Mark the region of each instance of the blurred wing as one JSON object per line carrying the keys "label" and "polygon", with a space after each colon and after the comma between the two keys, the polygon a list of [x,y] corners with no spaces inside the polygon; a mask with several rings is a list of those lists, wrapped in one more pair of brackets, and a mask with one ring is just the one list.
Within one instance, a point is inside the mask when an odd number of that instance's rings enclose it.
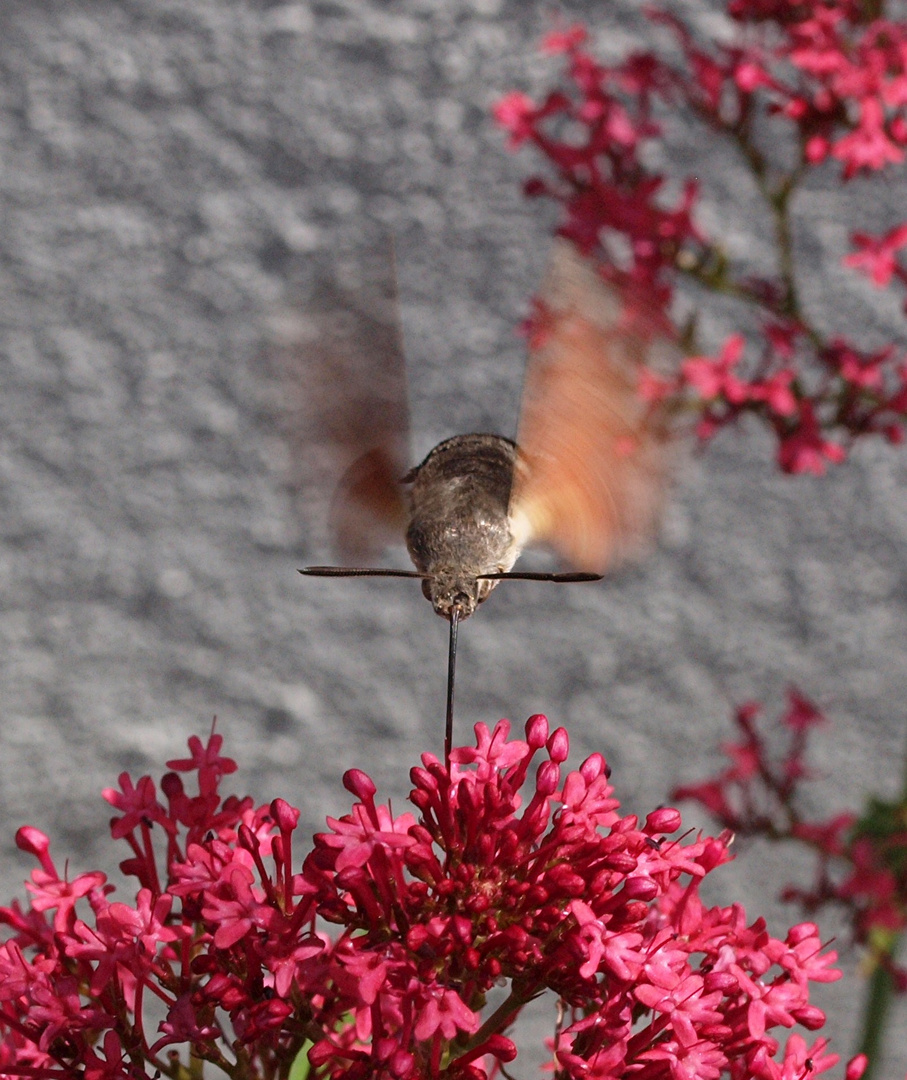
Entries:
{"label": "blurred wing", "polygon": [[403,541],[408,522],[405,503],[400,482],[402,459],[401,448],[384,443],[369,450],[356,459],[340,479],[331,502],[328,519],[335,547],[345,562],[358,565],[373,559],[383,548]]}
{"label": "blurred wing", "polygon": [[291,463],[290,481],[301,516],[315,532],[327,526],[333,546],[343,559],[358,562],[374,556],[389,544],[401,541],[407,523],[400,479],[408,468],[409,425],[405,368],[396,297],[396,278],[392,249],[376,257],[334,255],[330,270],[321,273],[297,317],[284,320],[280,352],[284,394],[282,405]]}
{"label": "blurred wing", "polygon": [[602,573],[652,540],[662,504],[667,462],[667,427],[664,415],[638,395],[639,377],[651,347],[625,314],[618,290],[602,281],[594,269],[567,241],[559,241],[541,294],[542,320],[528,364],[518,437],[520,453],[510,510],[514,527],[522,540],[550,543],[574,568]]}

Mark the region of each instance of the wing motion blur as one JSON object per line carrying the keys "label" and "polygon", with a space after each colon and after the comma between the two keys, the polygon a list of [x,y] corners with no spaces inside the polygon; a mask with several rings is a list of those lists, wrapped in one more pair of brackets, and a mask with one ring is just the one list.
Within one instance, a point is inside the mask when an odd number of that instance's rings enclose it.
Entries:
{"label": "wing motion blur", "polygon": [[407,384],[397,301],[396,274],[391,243],[377,252],[333,256],[330,272],[322,272],[298,314],[283,327],[279,355],[284,393],[281,410],[286,419],[292,485],[303,521],[328,523],[331,546],[348,561],[368,561],[388,545],[401,542],[407,521],[400,479],[409,467],[409,421]]}
{"label": "wing motion blur", "polygon": [[[338,335],[336,317],[316,334],[308,356],[305,432],[345,462],[330,512],[336,545],[345,556],[361,559],[404,533],[416,570],[384,570],[365,567],[305,567],[300,573],[317,576],[397,576],[422,578],[423,593],[450,625],[444,760],[451,760],[457,627],[485,599],[500,579],[509,577],[563,582],[592,580],[643,545],[653,534],[664,488],[667,431],[663,416],[639,396],[639,378],[649,355],[649,334],[628,318],[619,296],[569,244],[559,241],[541,299],[543,312],[528,362],[517,444],[495,435],[458,435],[441,443],[404,478],[409,491],[404,499],[398,478],[404,477],[407,434],[404,364],[395,311],[384,305],[380,317],[347,300],[347,334]],[[541,574],[511,570],[524,544],[549,543],[575,568],[575,573]]]}
{"label": "wing motion blur", "polygon": [[[406,537],[419,574],[439,587],[426,589],[432,599],[444,580],[460,598],[466,590],[477,604],[490,591],[487,583],[509,576],[588,581],[643,550],[654,536],[663,500],[669,460],[668,425],[665,410],[645,400],[638,389],[642,372],[670,342],[659,313],[635,296],[630,301],[566,240],[558,240],[540,296],[525,379],[517,444],[493,435],[456,436],[437,446],[419,466],[407,471],[408,423],[405,366],[397,312],[395,269],[386,252],[382,274],[372,264],[353,290],[330,283],[306,313],[308,339],[301,351],[305,372],[296,389],[305,415],[290,431],[305,434],[306,448],[293,459],[311,462],[319,456],[330,458],[332,500],[328,515],[333,544],[357,574],[381,549]],[[552,546],[576,574],[536,575],[509,570],[522,548],[535,542]],[[511,447],[506,476],[490,475],[479,450],[487,445]],[[462,618],[472,612],[474,603],[463,607]],[[434,607],[445,616],[450,604]]]}
{"label": "wing motion blur", "polygon": [[570,243],[558,240],[549,273],[541,291],[541,314],[527,368],[517,443],[519,451],[511,500],[511,526],[522,543],[548,543],[575,569],[603,573],[644,548],[654,534],[662,504],[668,460],[666,417],[639,395],[639,378],[653,346],[640,329],[638,310],[631,321],[616,288],[606,284]]}

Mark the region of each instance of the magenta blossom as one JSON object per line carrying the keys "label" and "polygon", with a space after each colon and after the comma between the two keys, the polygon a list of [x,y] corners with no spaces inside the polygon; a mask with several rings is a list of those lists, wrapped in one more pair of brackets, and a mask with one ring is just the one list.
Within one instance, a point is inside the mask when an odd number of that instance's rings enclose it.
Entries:
{"label": "magenta blossom", "polygon": [[[519,90],[506,95],[496,107],[496,119],[509,132],[511,148],[533,147],[545,162],[545,171],[526,182],[527,195],[553,198],[561,208],[560,232],[598,264],[603,277],[621,290],[628,307],[646,313],[643,322],[663,336],[673,321],[680,329],[674,336],[690,358],[666,372],[663,365],[643,379],[643,394],[666,405],[705,441],[746,415],[756,416],[774,435],[780,469],[790,473],[819,473],[845,459],[854,440],[876,434],[895,444],[904,440],[907,417],[907,367],[903,348],[889,344],[869,352],[857,345],[866,335],[841,340],[813,321],[801,302],[802,282],[794,245],[796,193],[820,163],[839,162],[842,183],[902,166],[907,144],[907,23],[886,16],[887,5],[840,0],[804,4],[789,0],[734,0],[727,6],[737,31],[720,42],[701,39],[666,3],[646,8],[654,25],[667,28],[681,49],[683,63],[668,60],[653,49],[608,66],[594,57],[583,26],[560,27],[543,41],[542,51],[564,56],[565,75],[537,104]],[[652,152],[678,116],[686,126],[695,120],[734,147],[751,172],[775,248],[776,270],[767,278],[728,258],[725,236],[708,236],[697,217],[711,177],[653,168],[653,160],[671,161],[670,143]],[[845,265],[868,274],[876,285],[907,287],[901,253],[907,242],[907,222],[895,222],[880,237],[853,231],[854,252],[842,256]],[[735,298],[742,331],[704,348],[695,338],[700,306],[709,303],[709,294]],[[753,219],[749,190],[738,215],[746,227]],[[691,295],[677,288],[683,278],[696,285]]]}
{"label": "magenta blossom", "polygon": [[[217,790],[236,765],[220,755],[220,738],[190,741],[191,758],[170,763],[198,776],[198,795],[190,795],[173,773],[160,780],[170,808],[158,802],[151,778],[120,778],[124,796],[107,795],[123,812],[110,828],[132,853],[122,866],[138,881],[134,900],[111,902],[100,871],[60,881],[43,834],[23,829],[20,844],[38,857],[32,909],[0,908],[9,933],[0,950],[0,1077],[89,1077],[93,1080],[134,1080],[191,1068],[186,1053],[237,1078],[285,1077],[296,1058],[307,1058],[308,1077],[413,1080],[438,1077],[484,1080],[518,1055],[508,1032],[521,1007],[547,989],[558,996],[561,1019],[550,1046],[558,1078],[792,1077],[787,1062],[835,1063],[821,1038],[811,1049],[796,1035],[781,1043],[778,1028],[820,1028],[825,1017],[809,1000],[809,985],[838,977],[812,923],[803,923],[777,939],[738,906],[708,908],[699,897],[700,882],[729,859],[728,837],[680,836],[680,815],[665,807],[642,821],[620,814],[604,759],[597,754],[568,771],[568,736],[535,715],[520,739],[510,739],[508,722],[476,727],[476,746],[454,748],[449,769],[429,753],[413,771],[412,812],[394,815],[363,771],[351,769],[344,781],[357,800],[348,815],[329,823],[295,869],[289,858],[299,813],[281,799],[260,807]],[[150,1031],[150,999],[165,1017]],[[486,1002],[496,987],[506,992],[492,1012]],[[798,724],[809,714],[801,701]]]}

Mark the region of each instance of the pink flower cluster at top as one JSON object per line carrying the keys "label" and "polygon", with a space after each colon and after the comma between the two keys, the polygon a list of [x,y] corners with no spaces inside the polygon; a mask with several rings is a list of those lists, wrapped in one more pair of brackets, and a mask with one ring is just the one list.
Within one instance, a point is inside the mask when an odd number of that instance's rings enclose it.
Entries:
{"label": "pink flower cluster at top", "polygon": [[[903,441],[907,414],[907,358],[895,345],[869,347],[815,326],[800,303],[798,272],[821,273],[815,266],[797,268],[791,202],[811,171],[824,162],[840,162],[841,183],[902,164],[907,144],[907,24],[886,17],[884,1],[731,0],[727,10],[738,34],[732,43],[700,44],[682,21],[658,7],[648,13],[654,22],[671,28],[684,60],[676,66],[649,52],[631,56],[617,66],[603,66],[589,53],[585,28],[576,25],[547,36],[544,50],[567,57],[566,83],[537,104],[521,92],[510,93],[496,106],[496,118],[509,131],[513,147],[529,142],[546,158],[554,173],[529,180],[526,193],[555,198],[565,211],[561,232],[601,263],[602,271],[645,316],[656,334],[664,331],[679,274],[695,282],[699,289],[735,298],[751,334],[732,336],[715,354],[699,355],[692,319],[680,341],[690,358],[668,377],[652,373],[643,388],[649,396],[699,416],[698,435],[705,440],[746,413],[759,417],[777,437],[779,466],[786,472],[818,472],[843,459],[855,438],[874,433],[896,443]],[[718,238],[708,238],[694,218],[701,187],[698,180],[670,177],[682,194],[670,200],[668,177],[647,167],[644,149],[679,115],[687,125],[693,116],[737,148],[772,224],[778,271],[771,277],[757,277],[731,265]],[[898,255],[907,244],[906,221],[878,235],[855,231],[845,264],[867,275],[878,287],[907,283]],[[740,220],[752,217],[752,194],[747,191]]]}
{"label": "pink flower cluster at top", "polygon": [[741,836],[759,835],[775,840],[795,840],[813,849],[818,857],[814,883],[808,890],[790,884],[782,891],[782,898],[799,902],[810,913],[829,903],[849,911],[855,941],[871,947],[875,960],[889,970],[899,991],[907,990],[907,971],[895,964],[889,944],[907,928],[907,838],[903,803],[873,799],[862,818],[842,811],[826,821],[808,821],[799,809],[800,784],[812,778],[806,763],[807,740],[812,730],[826,722],[824,715],[798,691],[790,690],[787,710],[779,723],[790,732],[790,742],[783,756],[774,762],[756,722],[762,708],[754,702],[738,707],[735,718],[741,738],[723,747],[731,764],[715,778],[676,789],[673,798],[697,800],[723,825]]}
{"label": "pink flower cluster at top", "polygon": [[[9,935],[0,949],[0,1076],[112,1080],[180,1074],[182,1052],[238,1078],[285,1077],[297,1056],[308,1055],[302,1076],[339,1078],[484,1078],[517,1055],[507,1031],[520,1008],[547,987],[560,997],[562,1014],[550,1045],[558,1078],[802,1080],[835,1064],[823,1037],[810,1046],[797,1033],[778,1043],[777,1028],[820,1028],[825,1016],[808,1001],[809,984],[838,978],[811,922],[775,939],[760,919],[749,924],[741,905],[709,908],[698,897],[701,879],[728,859],[727,838],[667,838],[681,827],[676,810],[658,809],[643,822],[619,814],[603,759],[596,754],[566,774],[567,735],[537,715],[528,721],[524,740],[508,739],[508,723],[476,727],[477,746],[453,750],[450,772],[430,754],[412,772],[414,813],[395,814],[375,801],[375,785],[358,769],[346,773],[345,784],[357,799],[350,814],[330,824],[295,870],[292,846],[299,813],[280,799],[261,807],[217,790],[234,763],[220,755],[221,739],[190,740],[191,758],[171,762],[158,791],[149,776],[104,794],[117,811],[111,830],[131,851],[120,867],[139,884],[132,902],[113,900],[103,872],[61,877],[42,833],[22,828],[17,842],[40,862],[30,882],[31,905],[0,908]],[[189,795],[178,773],[197,772],[199,794]],[[486,1010],[487,994],[497,986],[507,991],[494,1011]],[[150,1031],[149,1000],[165,1018]],[[858,1058],[847,1069],[850,1080],[860,1076],[864,1063]]]}

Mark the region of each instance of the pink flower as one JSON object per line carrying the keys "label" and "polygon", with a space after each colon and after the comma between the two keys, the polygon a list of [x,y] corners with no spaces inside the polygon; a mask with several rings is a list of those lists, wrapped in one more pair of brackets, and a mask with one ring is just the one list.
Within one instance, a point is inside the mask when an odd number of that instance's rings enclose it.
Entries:
{"label": "pink flower", "polygon": [[588,32],[582,24],[573,24],[567,28],[549,33],[542,41],[542,51],[550,54],[569,53],[574,51],[587,42]]}
{"label": "pink flower", "polygon": [[189,739],[190,758],[168,761],[168,767],[180,772],[193,770],[198,772],[200,792],[203,796],[216,788],[221,777],[235,772],[237,767],[236,762],[231,759],[221,757],[219,752],[224,738],[214,732],[213,724],[207,745],[203,744],[199,738],[194,736]]}
{"label": "pink flower", "polygon": [[270,917],[270,910],[264,903],[264,897],[261,891],[253,887],[253,875],[245,866],[234,865],[224,874],[222,886],[206,893],[202,914],[209,921],[217,924],[214,939],[215,945],[221,949],[227,949],[258,925],[266,926]]}
{"label": "pink flower", "polygon": [[386,808],[380,807],[369,813],[360,807],[355,807],[352,815],[340,820],[328,818],[327,823],[334,835],[324,834],[324,844],[338,850],[336,869],[340,871],[350,867],[360,867],[365,865],[376,850],[385,850],[390,847],[399,850],[412,846],[415,842],[409,831],[415,820],[411,814],[406,814],[394,819]]}
{"label": "pink flower", "polygon": [[792,828],[792,835],[813,845],[828,855],[835,856],[844,855],[846,848],[846,836],[852,829],[857,820],[854,814],[847,812],[836,815],[826,822],[796,822]]}
{"label": "pink flower", "polygon": [[753,401],[764,401],[772,412],[781,417],[787,417],[793,415],[797,410],[797,397],[792,388],[792,384],[797,376],[792,368],[785,368],[774,372],[768,379],[754,381],[750,386],[748,398]]}
{"label": "pink flower", "polygon": [[865,233],[858,232],[852,236],[851,241],[859,251],[843,258],[844,265],[859,269],[869,277],[877,287],[886,287],[899,266],[896,254],[907,244],[907,221],[895,227],[881,236],[875,237]]}
{"label": "pink flower", "polygon": [[458,994],[452,990],[446,990],[436,994],[430,993],[421,1005],[414,1030],[415,1037],[420,1040],[429,1040],[437,1031],[445,1039],[452,1040],[461,1032],[470,1034],[476,1031],[480,1025],[479,1017],[466,1006]]}
{"label": "pink flower", "polygon": [[805,732],[827,723],[826,717],[814,704],[794,687],[790,687],[787,692],[788,702],[788,710],[783,719],[783,723],[796,732]]}
{"label": "pink flower", "polygon": [[[524,739],[509,739],[509,724],[477,725],[475,747],[454,748],[450,770],[429,753],[412,773],[414,814],[393,815],[364,771],[351,769],[344,781],[356,804],[316,839],[297,875],[286,862],[299,813],[279,800],[254,809],[245,799],[219,795],[223,770],[192,744],[200,796],[166,782],[173,813],[157,831],[143,823],[118,838],[141,856],[127,862],[140,883],[133,903],[106,900],[99,874],[89,875],[85,921],[68,916],[55,933],[43,913],[0,909],[17,938],[0,945],[0,1059],[47,1072],[49,1055],[65,1054],[66,1069],[102,1080],[120,1080],[125,1046],[133,1070],[170,1045],[189,1041],[199,1058],[213,1060],[240,1050],[257,1074],[271,1075],[318,1032],[308,1058],[325,1078],[432,1077],[452,1053],[462,1080],[485,1080],[517,1051],[500,1030],[513,1016],[487,1013],[483,1004],[494,987],[508,982],[519,1003],[550,988],[576,1009],[559,1034],[556,1055],[567,1076],[659,1080],[667,1067],[676,1076],[710,1078],[730,1062],[746,1063],[762,1052],[766,1070],[777,1067],[772,1028],[791,1019],[814,1028],[823,1018],[807,1001],[807,983],[835,977],[811,923],[795,927],[784,942],[769,937],[760,919],[748,927],[741,907],[707,908],[697,893],[702,878],[729,858],[727,836],[667,838],[682,828],[678,811],[661,807],[644,821],[621,815],[602,756],[595,753],[562,777],[569,751],[568,735],[537,714],[526,723]],[[152,1046],[143,1030],[143,1002],[149,993],[163,1001],[168,1013]],[[43,863],[39,874],[56,878],[45,836],[29,831],[21,840]],[[156,803],[150,778],[140,791],[121,777],[128,807]],[[157,861],[154,842],[164,846],[162,885],[144,885]],[[641,1005],[652,1010],[648,1026],[635,1024]]]}
{"label": "pink flower", "polygon": [[904,159],[904,150],[891,139],[885,129],[883,108],[879,100],[869,96],[861,101],[861,113],[859,127],[832,144],[831,154],[845,163],[845,177],[851,177],[860,170],[878,170],[890,164],[898,164]]}
{"label": "pink flower", "polygon": [[102,1044],[104,1056],[99,1058],[95,1047],[88,1047],[84,1060],[84,1070],[83,1075],[86,1080],[121,1080],[128,1075],[127,1067],[123,1057],[124,1050],[119,1035],[113,1031],[108,1031],[104,1036]]}
{"label": "pink flower", "polygon": [[35,911],[55,910],[54,921],[54,928],[58,933],[66,930],[74,919],[74,911],[77,901],[100,888],[106,880],[106,876],[99,871],[80,875],[71,882],[61,881],[54,875],[49,875],[42,870],[33,870],[32,881],[26,886],[32,894],[32,906]]}
{"label": "pink flower", "polygon": [[724,1071],[728,1060],[724,1052],[714,1043],[702,1040],[689,1046],[677,1040],[667,1040],[640,1055],[642,1060],[663,1061],[669,1064],[671,1080],[718,1080]]}
{"label": "pink flower", "polygon": [[114,838],[125,836],[140,826],[153,822],[165,824],[167,817],[165,810],[157,800],[155,786],[150,777],[142,777],[135,787],[128,774],[124,772],[119,777],[121,791],[106,788],[102,793],[104,799],[117,809],[123,811],[123,816],[114,822]]}
{"label": "pink flower", "polygon": [[[484,723],[476,724],[474,729],[477,741],[476,748],[464,747],[456,749],[456,757],[451,756],[451,760],[459,764],[474,764],[478,766],[475,776],[476,781],[485,781],[498,770],[506,769],[525,758],[529,744],[517,740],[508,741],[510,726],[508,721],[502,720],[496,726],[492,734]],[[465,778],[471,776],[471,773],[463,771],[457,774]]]}
{"label": "pink flower", "polygon": [[827,439],[822,435],[813,404],[808,400],[804,400],[800,402],[796,421],[790,433],[782,437],[778,453],[778,460],[783,471],[793,473],[808,472],[819,476],[824,473],[828,462],[838,463],[845,459],[847,453],[842,446]]}
{"label": "pink flower", "polygon": [[677,1040],[686,1047],[694,1046],[701,1038],[696,1026],[722,1021],[722,1013],[715,1008],[722,1000],[722,992],[717,990],[709,994],[703,994],[705,983],[702,977],[697,975],[689,975],[684,978],[672,981],[673,985],[665,987],[643,984],[636,988],[635,995],[642,1004],[666,1016],[669,1020]]}
{"label": "pink flower", "polygon": [[745,383],[734,374],[734,370],[742,357],[746,340],[738,334],[728,338],[717,357],[697,356],[684,361],[681,369],[687,384],[695,389],[702,398],[709,399],[724,398],[735,404],[745,401],[749,393]]}
{"label": "pink flower", "polygon": [[515,91],[500,99],[494,107],[493,112],[495,120],[510,133],[510,145],[515,148],[532,137],[537,114],[535,104],[526,94]]}
{"label": "pink flower", "polygon": [[161,1021],[159,1029],[164,1035],[151,1048],[151,1053],[156,1053],[165,1046],[175,1043],[190,1042],[194,1044],[202,1043],[221,1037],[223,1033],[217,1025],[201,1023],[190,994],[186,993],[179,996],[169,1009],[165,1020]]}

